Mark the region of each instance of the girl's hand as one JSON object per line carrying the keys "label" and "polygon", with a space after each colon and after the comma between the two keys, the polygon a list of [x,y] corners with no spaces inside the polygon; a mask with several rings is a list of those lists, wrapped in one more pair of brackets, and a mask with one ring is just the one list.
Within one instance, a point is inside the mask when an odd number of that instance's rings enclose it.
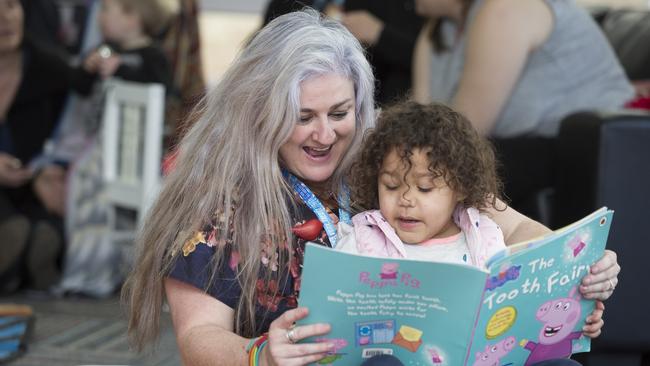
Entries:
{"label": "girl's hand", "polygon": [[617,262],[617,257],[616,253],[610,250],[605,250],[605,253],[601,259],[590,267],[590,273],[584,276],[580,288],[580,292],[585,299],[595,299],[604,301],[610,297],[618,283],[617,276],[621,269],[620,265]]}
{"label": "girl's hand", "polygon": [[117,70],[121,63],[121,59],[119,55],[114,54],[106,58],[102,58],[99,66],[98,71],[101,77],[105,79],[113,75]]}
{"label": "girl's hand", "polygon": [[102,58],[99,52],[97,51],[93,51],[84,59],[83,64],[83,69],[87,72],[92,74],[97,73],[98,73],[99,69],[99,66],[102,60]]}
{"label": "girl's hand", "polygon": [[597,337],[601,334],[601,330],[604,324],[604,320],[602,318],[603,313],[605,308],[603,302],[599,300],[596,301],[596,306],[592,313],[587,317],[585,326],[583,326],[583,334],[588,337],[593,339]]}
{"label": "girl's hand", "polygon": [[330,325],[322,323],[297,326],[293,325],[297,320],[305,318],[308,314],[308,308],[301,307],[284,312],[285,313],[271,323],[268,335],[268,344],[263,350],[263,355],[266,365],[280,365],[284,366],[303,365],[316,362],[326,356],[328,352],[332,350],[335,345],[328,343],[307,343],[301,344],[293,343],[309,337],[327,334],[330,330]]}

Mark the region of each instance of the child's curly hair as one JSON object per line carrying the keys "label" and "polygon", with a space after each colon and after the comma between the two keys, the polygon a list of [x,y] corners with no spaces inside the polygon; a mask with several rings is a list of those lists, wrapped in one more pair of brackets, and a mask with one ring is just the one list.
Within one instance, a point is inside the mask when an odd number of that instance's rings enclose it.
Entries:
{"label": "child's curly hair", "polygon": [[443,176],[447,184],[464,199],[460,202],[465,206],[484,209],[490,206],[494,208],[503,186],[497,175],[495,154],[491,143],[480,136],[465,117],[447,106],[435,103],[424,105],[410,101],[403,101],[384,109],[378,117],[377,126],[366,133],[363,140],[363,145],[355,162],[349,171],[348,178],[354,207],[358,209],[378,209],[378,176],[384,160],[392,150],[396,149],[403,162],[410,168],[410,158],[414,149],[421,149],[428,152],[429,170],[436,176]]}

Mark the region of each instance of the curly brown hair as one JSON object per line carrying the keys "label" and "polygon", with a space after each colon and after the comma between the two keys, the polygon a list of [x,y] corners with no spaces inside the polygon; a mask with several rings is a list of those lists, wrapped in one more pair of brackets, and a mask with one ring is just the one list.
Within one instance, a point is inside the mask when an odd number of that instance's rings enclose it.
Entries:
{"label": "curly brown hair", "polygon": [[410,101],[403,101],[384,109],[379,115],[376,127],[367,131],[363,140],[363,145],[355,161],[348,173],[348,182],[350,186],[353,207],[357,210],[378,208],[378,176],[385,158],[395,149],[407,167],[411,166],[410,158],[416,148],[427,152],[430,170],[435,177],[442,176],[450,187],[461,197],[465,197],[460,203],[466,207],[474,207],[480,210],[490,207],[495,207],[502,190],[502,184],[497,174],[497,164],[493,147],[489,141],[478,134],[471,124],[464,116],[445,105],[435,103],[424,105]]}

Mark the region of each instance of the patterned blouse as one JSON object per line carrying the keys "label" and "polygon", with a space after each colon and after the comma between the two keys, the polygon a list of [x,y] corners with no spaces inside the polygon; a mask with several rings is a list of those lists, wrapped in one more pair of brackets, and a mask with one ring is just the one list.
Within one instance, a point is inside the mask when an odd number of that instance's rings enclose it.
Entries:
{"label": "patterned blouse", "polygon": [[[329,240],[321,222],[299,196],[295,194],[296,210],[289,205],[291,218],[294,223],[292,229],[294,244],[293,249],[281,246],[278,250],[291,251],[292,264],[283,269],[278,268],[278,252],[269,253],[269,246],[260,241],[262,268],[258,277],[256,287],[256,322],[258,326],[257,335],[267,331],[271,322],[287,310],[297,307],[297,300],[300,288],[300,281],[305,245],[308,241],[331,247]],[[182,252],[176,254],[177,258],[168,276],[203,290],[207,289],[207,293],[233,309],[237,307],[242,288],[236,279],[237,267],[240,259],[239,254],[229,242],[218,243],[215,234],[218,227],[222,227],[216,220],[208,224],[191,239],[184,244]],[[211,284],[209,284],[212,273],[212,258],[215,254],[217,245],[224,245],[227,258],[219,268]],[[271,278],[268,282],[264,273],[271,270]],[[338,219],[328,210],[335,224]]]}

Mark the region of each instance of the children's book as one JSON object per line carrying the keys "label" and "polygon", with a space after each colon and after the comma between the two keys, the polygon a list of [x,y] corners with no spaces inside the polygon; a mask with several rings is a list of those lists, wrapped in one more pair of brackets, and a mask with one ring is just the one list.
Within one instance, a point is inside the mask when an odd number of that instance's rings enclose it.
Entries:
{"label": "children's book", "polygon": [[568,357],[573,353],[590,351],[590,340],[581,334],[585,319],[594,310],[594,301],[581,298],[578,290],[581,279],[588,273],[590,266],[603,256],[613,212],[604,207],[579,221],[535,240],[511,246],[491,258],[485,271],[472,266],[405,259],[379,258],[345,253],[309,243],[306,249],[299,304],[309,308],[309,315],[300,324],[326,322],[332,326],[330,334],[305,340],[309,342],[329,342],[335,345],[334,350],[318,364],[358,366],[366,359],[379,354],[391,354],[407,365],[466,365],[483,366],[529,365],[543,360]]}

